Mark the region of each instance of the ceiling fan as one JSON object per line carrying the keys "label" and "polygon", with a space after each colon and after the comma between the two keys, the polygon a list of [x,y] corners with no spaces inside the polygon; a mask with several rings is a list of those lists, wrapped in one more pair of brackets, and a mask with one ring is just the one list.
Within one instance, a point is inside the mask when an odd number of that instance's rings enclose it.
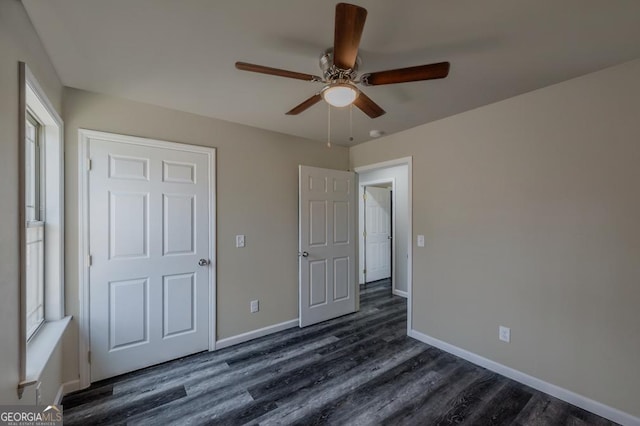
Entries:
{"label": "ceiling fan", "polygon": [[289,115],[297,115],[314,105],[322,99],[332,106],[341,107],[353,104],[371,118],[376,118],[386,113],[383,109],[359,89],[355,85],[372,86],[444,78],[449,74],[450,62],[444,62],[363,74],[357,81],[357,71],[361,62],[358,56],[358,49],[368,10],[355,5],[339,2],[336,6],[334,41],[334,46],[323,53],[320,58],[320,65],[324,77],[242,62],[235,62],[236,69],[314,82],[324,83],[322,90],[285,113]]}

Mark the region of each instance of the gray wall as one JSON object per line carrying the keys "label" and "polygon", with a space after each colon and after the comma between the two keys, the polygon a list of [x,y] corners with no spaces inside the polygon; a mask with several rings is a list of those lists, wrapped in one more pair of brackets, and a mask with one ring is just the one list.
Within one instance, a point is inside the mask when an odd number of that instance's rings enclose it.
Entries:
{"label": "gray wall", "polygon": [[[268,131],[95,93],[66,88],[64,95],[63,117],[65,121],[66,165],[66,265],[67,275],[66,300],[68,312],[74,315],[78,314],[78,235],[77,230],[78,216],[77,190],[78,178],[78,129],[83,128],[213,147],[217,148],[217,337],[221,339],[298,318],[298,164],[344,170],[348,167],[348,149],[338,146],[328,149],[324,144]],[[72,336],[65,348],[65,377],[77,377],[77,324],[72,322]],[[235,234],[246,234],[246,248],[235,248]],[[249,312],[249,301],[260,299],[260,311],[254,315]]]}
{"label": "gray wall", "polygon": [[[395,239],[396,249],[393,266],[395,273],[395,279],[396,289],[407,293],[408,271],[407,266],[408,262],[409,226],[408,187],[408,165],[390,167],[358,173],[358,179],[360,183],[365,182],[377,181],[385,179],[395,179],[396,188],[394,197],[395,213],[395,218],[394,222],[395,230]],[[363,249],[362,244],[359,244],[359,271],[360,283],[362,283],[364,278],[362,274],[364,263]],[[359,223],[362,224],[363,219],[362,204],[362,200],[360,197],[359,204]],[[362,236],[362,228],[358,233]]]}
{"label": "gray wall", "polygon": [[[640,351],[640,133],[640,60],[624,64],[354,147],[349,152],[352,167],[413,155],[413,233],[426,235],[426,247],[413,249],[413,327],[418,331],[631,414],[640,417],[638,355]],[[511,344],[497,341],[499,324],[511,327]]]}
{"label": "gray wall", "polygon": [[[19,340],[19,285],[18,186],[18,130],[19,96],[18,62],[23,61],[28,65],[57,111],[61,112],[62,85],[21,3],[15,0],[1,0],[0,5],[0,191],[0,218],[0,288],[0,404],[24,403],[31,404],[35,403],[35,395],[33,387],[27,389],[22,400],[18,402],[16,390],[19,378],[19,354],[18,350]],[[44,402],[52,402],[60,384],[59,350],[54,353],[43,374],[42,393]]]}

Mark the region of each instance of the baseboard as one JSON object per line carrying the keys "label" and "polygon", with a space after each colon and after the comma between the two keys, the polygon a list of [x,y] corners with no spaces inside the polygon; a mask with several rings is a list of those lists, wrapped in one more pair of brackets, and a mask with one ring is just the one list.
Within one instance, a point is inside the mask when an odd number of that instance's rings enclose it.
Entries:
{"label": "baseboard", "polygon": [[294,327],[298,326],[299,321],[298,318],[269,326],[223,339],[216,341],[216,350],[224,348],[238,344],[274,333]]}
{"label": "baseboard", "polygon": [[61,402],[64,396],[70,393],[80,389],[80,380],[72,380],[74,381],[69,381],[61,384],[59,388],[54,401],[54,405],[60,405]]}
{"label": "baseboard", "polygon": [[405,298],[408,298],[408,294],[407,292],[395,289],[391,292],[395,295],[398,296]]}
{"label": "baseboard", "polygon": [[408,335],[418,340],[464,359],[475,364],[502,375],[562,400],[620,424],[627,426],[640,426],[640,418],[573,392],[524,373],[453,345],[427,335],[412,329],[409,331]]}

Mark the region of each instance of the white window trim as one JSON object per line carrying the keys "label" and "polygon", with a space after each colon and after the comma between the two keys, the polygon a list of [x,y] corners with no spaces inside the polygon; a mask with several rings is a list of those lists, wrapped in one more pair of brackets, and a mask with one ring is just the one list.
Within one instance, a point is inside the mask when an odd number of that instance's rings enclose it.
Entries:
{"label": "white window trim", "polygon": [[24,62],[19,62],[19,115],[20,123],[25,123],[27,107],[34,113],[43,125],[43,179],[45,230],[46,235],[45,242],[45,322],[27,344],[26,333],[26,252],[25,213],[25,154],[24,150],[25,126],[19,126],[19,217],[20,253],[19,278],[20,282],[19,373],[18,396],[21,397],[25,387],[37,383],[48,360],[61,339],[71,319],[64,315],[64,133],[63,122],[32,73]]}

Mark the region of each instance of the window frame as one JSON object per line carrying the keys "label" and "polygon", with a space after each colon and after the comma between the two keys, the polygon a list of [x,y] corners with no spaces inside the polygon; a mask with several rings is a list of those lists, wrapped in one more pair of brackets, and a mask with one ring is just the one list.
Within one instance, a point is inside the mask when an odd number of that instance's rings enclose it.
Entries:
{"label": "window frame", "polygon": [[[18,397],[21,398],[25,387],[37,384],[51,355],[59,343],[71,317],[65,317],[64,306],[64,129],[62,120],[36,79],[24,62],[18,62],[19,88],[18,116],[20,125],[18,129],[18,163],[19,167],[18,190],[19,277],[20,300],[19,307],[19,380],[17,388]],[[27,340],[27,316],[26,261],[27,257],[26,208],[26,121],[29,112],[41,123],[40,140],[40,217],[46,219],[42,225],[46,236],[43,249],[46,260],[44,264],[44,321],[31,338]]]}
{"label": "window frame", "polygon": [[[45,321],[45,281],[44,277],[45,259],[44,241],[45,225],[42,188],[44,187],[43,177],[44,173],[42,160],[43,156],[42,150],[43,144],[43,125],[32,110],[27,105],[27,111],[25,115],[25,125],[33,128],[33,140],[29,137],[29,132],[25,130],[24,148],[25,152],[25,213],[26,218],[23,232],[27,232],[27,250],[25,255],[27,259],[27,267],[25,271],[27,301],[25,313],[27,317],[26,332],[27,342],[37,333]],[[35,247],[38,252],[37,260],[39,264],[36,271],[30,270],[29,265],[29,244],[37,244],[41,247]],[[34,290],[37,294],[38,303],[35,310],[43,310],[32,325],[30,318],[33,313],[29,304],[30,294]],[[36,288],[31,288],[31,283],[29,277],[30,272],[34,272],[38,275]],[[33,206],[29,206],[30,201],[27,196],[26,191],[31,189],[32,185]],[[33,154],[26,154],[31,148],[28,143],[33,143]],[[32,164],[27,164],[31,156],[33,156]],[[29,207],[33,208],[33,214],[28,213]],[[30,241],[34,237],[41,243]],[[35,236],[29,234],[37,234]]]}

